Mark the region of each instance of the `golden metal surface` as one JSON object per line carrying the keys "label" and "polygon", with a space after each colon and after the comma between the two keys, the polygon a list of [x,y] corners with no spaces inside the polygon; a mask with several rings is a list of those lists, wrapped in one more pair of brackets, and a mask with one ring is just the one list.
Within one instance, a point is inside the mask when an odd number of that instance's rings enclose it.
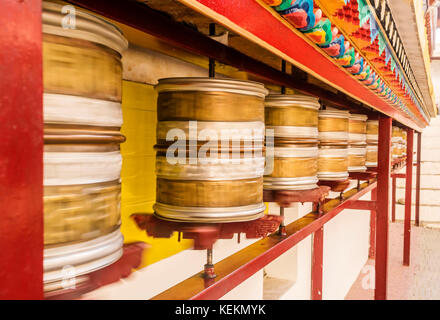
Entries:
{"label": "golden metal surface", "polygon": [[348,169],[348,157],[319,157],[318,160],[318,172],[346,172]]}
{"label": "golden metal surface", "polygon": [[316,176],[318,169],[318,163],[317,158],[302,158],[294,157],[296,158],[280,157],[274,157],[274,168],[272,174],[268,175],[269,177],[280,178],[288,178],[307,177]]}
{"label": "golden metal surface", "polygon": [[43,34],[43,74],[44,92],[71,95],[121,102],[122,74],[122,64],[120,58],[120,54],[113,50],[97,44],[88,41],[46,34]]}
{"label": "golden metal surface", "polygon": [[209,181],[173,180],[157,179],[156,201],[163,204],[172,205],[183,207],[234,207],[243,206],[261,203],[263,198],[263,177],[243,180]]}
{"label": "golden metal surface", "polygon": [[183,91],[185,92],[165,92],[159,93],[157,103],[158,121],[164,121],[188,120],[207,121],[264,121],[264,99],[255,96],[224,92]]}
{"label": "golden metal surface", "polygon": [[376,121],[367,121],[367,134],[373,134],[377,135],[378,133],[378,122]]}
{"label": "golden metal surface", "polygon": [[365,166],[366,158],[366,156],[364,155],[349,155],[348,158],[348,166],[351,167],[358,167]]}
{"label": "golden metal surface", "polygon": [[266,126],[289,126],[312,127],[318,127],[318,111],[307,108],[304,108],[300,106],[265,106],[265,122]]}
{"label": "golden metal surface", "polygon": [[367,130],[366,128],[367,126],[365,121],[355,120],[351,120],[350,118],[349,123],[349,132],[352,133],[366,134]]}
{"label": "golden metal surface", "polygon": [[377,163],[378,158],[377,151],[367,150],[366,158],[366,162]]}
{"label": "golden metal surface", "polygon": [[318,128],[319,132],[348,132],[348,119],[340,118],[327,118],[329,117],[324,118],[320,117],[319,120],[318,124]]}
{"label": "golden metal surface", "polygon": [[120,208],[121,186],[118,180],[110,182],[80,185],[52,186],[44,186],[44,246],[89,240],[109,233],[117,229],[120,223]]}

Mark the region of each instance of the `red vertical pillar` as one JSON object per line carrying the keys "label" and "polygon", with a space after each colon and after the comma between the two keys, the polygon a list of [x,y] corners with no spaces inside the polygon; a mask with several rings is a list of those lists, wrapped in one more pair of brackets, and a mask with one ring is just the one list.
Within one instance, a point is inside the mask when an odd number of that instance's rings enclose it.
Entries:
{"label": "red vertical pillar", "polygon": [[405,207],[404,230],[404,235],[403,258],[403,264],[409,267],[410,261],[410,247],[411,225],[411,216],[412,194],[412,182],[413,160],[413,145],[414,129],[407,129],[407,155],[406,174],[405,197]]}
{"label": "red vertical pillar", "polygon": [[322,293],[323,271],[323,227],[314,232],[313,237],[312,265],[311,284],[311,300],[322,300]]}
{"label": "red vertical pillar", "polygon": [[420,225],[420,186],[421,166],[421,145],[422,133],[418,131],[417,138],[417,154],[416,185],[415,214],[415,225],[418,226]]}
{"label": "red vertical pillar", "polygon": [[[370,213],[370,239],[369,256],[370,260],[375,258],[375,253],[376,233],[376,210],[371,210]],[[376,202],[377,198],[377,188],[376,188],[372,190],[371,195],[371,200]]]}
{"label": "red vertical pillar", "polygon": [[396,177],[392,177],[392,202],[391,200],[392,216],[391,221],[394,222],[395,222],[395,218],[396,204]]}
{"label": "red vertical pillar", "polygon": [[43,90],[42,71],[42,45],[41,0],[24,1],[10,0],[1,0],[0,5],[0,20],[2,24],[0,31],[0,175],[0,205],[1,209],[0,228],[0,299],[42,299],[43,295],[43,208],[42,204],[43,186],[43,135],[42,94]]}
{"label": "red vertical pillar", "polygon": [[375,271],[376,275],[375,280],[375,300],[385,300],[387,297],[387,278],[388,256],[388,235],[389,213],[389,185],[391,165],[391,137],[392,119],[386,116],[380,116],[379,121],[379,134],[378,157],[377,193],[378,195],[376,205],[376,256]]}

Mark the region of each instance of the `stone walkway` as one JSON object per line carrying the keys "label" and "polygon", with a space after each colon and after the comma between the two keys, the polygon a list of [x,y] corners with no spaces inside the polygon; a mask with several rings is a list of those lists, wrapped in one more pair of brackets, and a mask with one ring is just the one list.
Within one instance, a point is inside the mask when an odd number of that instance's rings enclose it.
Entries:
{"label": "stone walkway", "polygon": [[[406,267],[402,265],[403,248],[403,223],[390,223],[389,243],[390,241],[389,252],[388,287],[388,299],[393,300],[407,300],[422,299],[435,300],[440,299],[440,228],[418,227],[412,226],[411,241],[411,257],[410,266]],[[373,273],[374,267],[374,260],[369,260],[349,292],[346,297],[347,300],[368,300],[374,298],[374,292],[369,283],[374,283]]]}

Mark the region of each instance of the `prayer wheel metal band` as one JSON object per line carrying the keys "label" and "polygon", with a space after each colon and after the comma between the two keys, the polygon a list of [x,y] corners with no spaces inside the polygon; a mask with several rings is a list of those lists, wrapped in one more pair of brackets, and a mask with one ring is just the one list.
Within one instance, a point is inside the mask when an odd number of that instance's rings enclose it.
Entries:
{"label": "prayer wheel metal band", "polygon": [[156,175],[160,178],[175,180],[207,180],[211,181],[224,180],[235,180],[257,178],[262,176],[264,172],[264,168],[265,158],[263,157],[232,159],[215,159],[215,162],[208,162],[212,159],[207,159],[205,164],[203,159],[197,158],[193,159],[187,158],[182,159],[184,163],[178,163],[170,164],[166,157],[160,156],[156,156]]}
{"label": "prayer wheel metal band", "polygon": [[44,291],[51,291],[63,288],[63,280],[68,276],[69,278],[74,277],[78,280],[77,283],[81,282],[81,276],[105,267],[117,261],[122,255],[123,236],[118,229],[106,235],[88,241],[62,246],[44,248],[44,260],[43,265],[44,273],[43,277],[44,281]]}
{"label": "prayer wheel metal band", "polygon": [[305,108],[300,106],[269,106],[266,102],[265,113],[265,121],[266,125],[271,126],[283,126],[306,127],[317,127],[318,123],[318,111],[314,109]]}
{"label": "prayer wheel metal band", "polygon": [[156,198],[158,203],[177,206],[188,207],[236,207],[262,203],[262,193],[263,177],[253,179],[239,180],[209,181],[171,180],[157,178],[157,187]]}
{"label": "prayer wheel metal band", "polygon": [[121,186],[118,179],[116,181],[100,183],[79,185],[49,186],[44,187],[44,245],[58,245],[69,242],[77,242],[95,238],[109,233],[119,228],[120,222],[120,215],[119,206],[121,194]]}
{"label": "prayer wheel metal band", "polygon": [[367,134],[376,135],[378,134],[378,121],[376,120],[367,120]]}
{"label": "prayer wheel metal band", "polygon": [[211,78],[170,78],[166,79],[160,79],[156,89],[159,95],[157,103],[158,109],[158,121],[186,120],[209,121],[244,121],[259,121],[264,122],[264,98],[267,93],[267,89],[261,84],[254,82],[235,80],[227,80]]}
{"label": "prayer wheel metal band", "polygon": [[213,223],[226,222],[236,222],[254,220],[260,218],[264,213],[266,207],[264,203],[260,203],[246,206],[232,207],[220,207],[216,208],[210,207],[190,207],[172,206],[160,203],[156,203],[153,207],[155,215],[164,220],[177,221]]}
{"label": "prayer wheel metal band", "polygon": [[[43,36],[43,80],[45,93],[74,95],[97,99],[107,100],[121,102],[122,75],[122,66],[120,58],[120,54],[108,48],[83,40],[45,34]],[[93,72],[88,72],[88,70],[93,70]]]}
{"label": "prayer wheel metal band", "polygon": [[377,166],[378,152],[378,148],[379,147],[375,146],[368,145],[367,147],[366,162],[366,166],[373,167]]}
{"label": "prayer wheel metal band", "polygon": [[284,157],[280,158],[274,157],[274,169],[272,173],[267,176],[274,178],[290,178],[305,177],[316,176],[318,167],[317,166],[317,158],[288,158]]}
{"label": "prayer wheel metal band", "polygon": [[319,149],[318,166],[318,176],[319,180],[346,180],[348,177],[348,148],[332,147],[322,147]]}

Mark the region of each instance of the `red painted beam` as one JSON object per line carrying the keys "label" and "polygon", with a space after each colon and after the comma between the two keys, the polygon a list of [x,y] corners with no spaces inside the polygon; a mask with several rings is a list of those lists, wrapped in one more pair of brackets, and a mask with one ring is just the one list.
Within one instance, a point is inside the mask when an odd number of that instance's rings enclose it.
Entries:
{"label": "red painted beam", "polygon": [[391,173],[391,177],[394,178],[406,178],[406,173]]}
{"label": "red painted beam", "polygon": [[42,27],[41,18],[42,12],[40,0],[27,1],[4,0],[0,2],[0,20],[2,24],[0,31],[0,172],[0,202],[1,208],[0,231],[0,299],[43,299],[43,207],[42,203],[43,189],[43,137],[42,94],[43,90],[42,75]]}
{"label": "red painted beam", "polygon": [[[370,260],[375,258],[375,253],[376,233],[376,214],[377,204],[375,209],[370,211],[370,239],[369,256]],[[377,198],[377,188],[376,188],[372,190],[371,195],[371,200],[376,202]]]}
{"label": "red painted beam", "polygon": [[352,202],[352,203],[348,208],[348,209],[363,210],[368,210],[372,211],[376,210],[376,201],[370,200],[359,200]]}
{"label": "red painted beam", "polygon": [[[412,193],[412,177],[413,165],[406,165],[406,174],[405,197],[405,208],[404,231],[404,236],[403,259],[403,264],[409,267],[410,261],[410,250],[411,228],[411,215]],[[413,146],[414,130],[410,129],[407,129],[407,159],[408,163],[412,164],[413,160]]]}
{"label": "red painted beam", "polygon": [[381,196],[377,198],[376,221],[376,245],[375,286],[375,300],[385,300],[387,297],[387,278],[388,256],[388,236],[389,214],[389,184],[391,168],[391,137],[392,119],[388,117],[382,116],[379,119],[379,134],[378,159],[377,194]]}
{"label": "red painted beam", "polygon": [[420,185],[421,165],[421,150],[422,138],[422,134],[420,131],[417,136],[417,159],[416,166],[417,164],[416,173],[416,197],[415,202],[416,200],[415,207],[415,225],[418,226],[420,225]]}
{"label": "red painted beam", "polygon": [[[235,260],[237,256],[246,257],[246,261],[242,263],[226,275],[215,278],[210,286],[206,287],[203,279],[198,273],[153,298],[154,299],[190,299],[194,300],[209,299],[218,299],[236,287],[271,262],[325,225],[329,221],[346,208],[353,202],[357,200],[372,190],[376,188],[376,181],[350,197],[328,212],[320,216],[312,213],[286,226],[287,236],[280,238],[267,250],[255,256],[255,251],[267,242],[272,240],[266,238],[259,241],[214,265],[216,271],[222,265],[232,265],[228,261],[233,261],[235,266]],[[290,231],[292,225],[302,225],[301,229],[293,232]]]}
{"label": "red painted beam", "polygon": [[311,284],[311,300],[322,300],[322,296],[323,290],[322,292],[323,276],[323,255],[324,233],[324,228],[322,227],[313,233],[313,240],[312,261]]}
{"label": "red painted beam", "polygon": [[[421,132],[421,127],[402,112],[382,99],[338,66],[315,46],[304,39],[299,33],[293,31],[281,21],[274,17],[277,13],[272,9],[263,6],[255,0],[237,0],[232,3],[224,0],[179,0],[179,1],[224,25],[230,27],[225,23],[225,19],[235,24],[233,31],[251,40],[259,39],[273,50],[285,55],[285,59],[289,58],[299,68],[325,80],[338,89],[347,93],[368,104],[372,107],[392,117],[403,124]],[[425,122],[420,116],[419,120],[426,126]]]}

